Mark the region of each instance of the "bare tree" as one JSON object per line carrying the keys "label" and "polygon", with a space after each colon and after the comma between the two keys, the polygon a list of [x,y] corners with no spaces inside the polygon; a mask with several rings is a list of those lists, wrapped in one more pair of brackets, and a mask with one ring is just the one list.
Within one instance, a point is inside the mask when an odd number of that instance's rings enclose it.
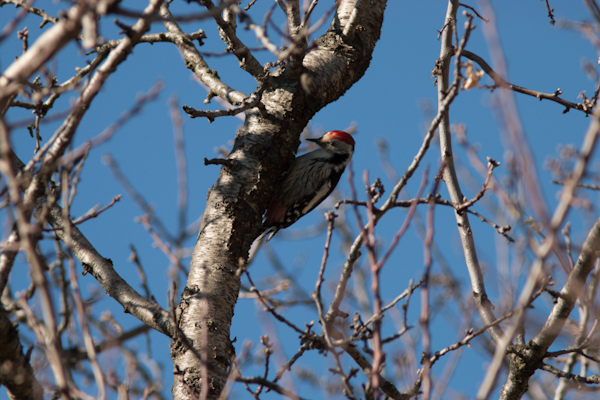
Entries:
{"label": "bare tree", "polygon": [[[475,342],[488,365],[476,398],[488,399],[502,379],[501,399],[513,399],[553,392],[556,399],[565,398],[570,391],[597,391],[600,376],[589,371],[598,371],[597,296],[599,277],[600,223],[596,220],[581,247],[571,243],[566,214],[584,201],[579,188],[598,189],[582,181],[596,178],[589,167],[600,128],[596,107],[598,92],[578,103],[564,99],[560,90],[548,94],[509,83],[505,71],[489,4],[481,0],[477,8],[450,0],[440,28],[440,55],[434,67],[439,100],[421,145],[407,169],[400,174],[391,166],[382,146],[381,161],[394,186],[387,196],[380,179],[364,175],[365,193],[340,202],[327,215],[325,251],[312,294],[306,293],[290,279],[255,284],[249,267],[258,251],[270,254],[271,244],[261,246],[262,216],[311,119],[363,77],[380,36],[386,5],[385,0],[339,0],[315,18],[316,1],[280,0],[262,16],[253,14],[255,0],[243,7],[236,1],[193,1],[196,14],[176,15],[172,1],[152,0],[142,12],[121,1],[77,1],[55,16],[23,0],[0,0],[0,6],[15,5],[18,11],[0,35],[0,42],[17,34],[24,50],[0,75],[0,167],[4,181],[2,205],[12,227],[3,242],[0,260],[0,380],[11,398],[42,399],[44,389],[66,398],[90,398],[82,389],[81,375],[93,381],[100,398],[110,397],[111,389],[123,396],[163,397],[138,358],[124,343],[153,330],[171,339],[174,399],[226,399],[234,382],[240,382],[255,399],[270,391],[296,400],[307,396],[282,383],[291,368],[315,349],[331,362],[335,383],[323,384],[315,370],[303,370],[305,380],[348,398],[441,398],[463,348]],[[215,98],[226,108],[208,111],[183,106],[186,115],[210,120],[244,114],[243,124],[223,157],[204,161],[221,167],[219,175],[210,191],[200,224],[187,224],[187,183],[181,117],[175,101],[172,108],[178,163],[178,233],[172,235],[110,157],[105,159],[118,180],[146,215],[139,220],[172,264],[175,276],[184,272],[187,281],[181,289],[174,277],[168,307],[161,307],[145,285],[142,295],[117,273],[108,254],[101,255],[79,229],[77,224],[98,216],[120,199],[73,220],[70,209],[86,158],[159,93],[159,83],[106,131],[77,148],[75,138],[82,120],[105,85],[138,46],[159,41],[177,47],[185,65],[208,90],[206,103]],[[555,102],[591,120],[581,147],[550,163],[562,188],[559,205],[551,212],[542,192],[514,103],[514,93]],[[477,89],[493,90],[502,101],[497,109],[514,152],[503,185],[494,170],[501,164],[489,158],[486,166],[466,137],[464,125],[451,126],[451,106],[460,93]],[[296,354],[273,370],[271,359],[279,337],[261,336],[260,357],[253,358],[252,349],[232,343],[230,329],[239,294],[256,300],[277,321],[295,334]],[[486,288],[491,279],[479,261],[477,240],[469,223],[474,216],[488,223],[518,256],[517,277],[505,276],[507,283],[498,303],[493,305]],[[229,86],[198,49],[207,35],[201,30],[186,34],[183,22],[213,20],[227,51],[254,81],[256,88],[250,95]],[[381,274],[395,248],[411,226],[423,239],[424,261],[420,281],[396,286],[392,301],[386,301]],[[463,292],[436,241],[434,214],[454,212],[471,287]],[[90,311],[98,296],[81,293],[75,259],[125,311],[142,324],[124,331],[111,316]],[[456,302],[466,334],[447,347],[436,349],[432,344],[432,316],[448,302]],[[24,163],[10,145],[17,126],[8,121],[10,113],[20,109],[32,110],[35,116],[28,128],[35,144],[34,156]],[[46,67],[71,43],[88,52],[94,58],[63,83]],[[97,355],[118,346],[137,377],[122,382],[109,373]],[[8,282],[19,251],[26,254],[32,283],[26,293],[14,294]],[[385,249],[379,243],[375,228],[396,208],[407,208],[406,216]],[[436,144],[439,136],[440,171],[425,170],[416,195],[405,198],[407,185]],[[495,60],[490,63],[468,48],[477,20],[487,22],[483,30]],[[332,236],[343,239],[345,261],[337,277],[329,268]],[[109,41],[101,37],[110,15],[137,20],[131,26],[117,20],[123,36]],[[16,30],[27,13],[41,17],[41,34],[30,46],[27,29]],[[285,313],[286,309],[308,305],[319,319],[299,325]],[[409,308],[413,292],[419,292],[418,340],[410,335]],[[63,122],[48,140],[40,139],[41,120],[52,116]],[[76,100],[63,116],[52,107],[64,93],[76,93]],[[270,62],[260,63],[255,49],[248,48],[246,29],[269,54]],[[592,24],[573,24],[595,43],[599,41]],[[469,200],[463,193],[465,184],[474,179],[483,181]],[[147,276],[137,250],[132,246],[132,259],[144,282]],[[555,300],[551,309],[531,310],[545,294]],[[33,343],[24,355],[24,343],[32,339],[42,362],[32,362]],[[558,339],[572,343],[562,351],[548,351]],[[481,177],[458,172],[466,160]],[[592,16],[600,23],[600,7],[588,1]],[[475,209],[486,200],[494,219]],[[442,359],[447,360],[444,372],[438,375],[432,367]],[[185,241],[197,234],[192,253],[186,253]],[[278,32],[275,11],[284,17],[285,30]],[[249,376],[244,368],[260,368],[261,375]],[[269,28],[287,43],[280,48]],[[466,158],[457,157],[453,145],[459,144]],[[152,26],[164,25],[163,32],[149,33]],[[553,11],[546,1],[549,20],[554,25]],[[30,305],[35,298],[41,305],[39,312]],[[31,333],[19,336],[17,325]],[[544,378],[534,374],[539,370],[550,372]],[[484,73],[492,84],[482,86]],[[73,331],[78,340],[68,346]],[[328,288],[325,277],[336,283]],[[572,373],[578,363],[582,373]],[[418,208],[426,208],[424,220]]]}

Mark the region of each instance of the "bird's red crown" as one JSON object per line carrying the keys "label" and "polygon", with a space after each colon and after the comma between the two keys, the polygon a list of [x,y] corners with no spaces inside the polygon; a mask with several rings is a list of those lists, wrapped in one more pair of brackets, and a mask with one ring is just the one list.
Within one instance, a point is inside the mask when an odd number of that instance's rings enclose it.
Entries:
{"label": "bird's red crown", "polygon": [[329,140],[338,139],[336,140],[341,140],[353,146],[355,145],[355,141],[352,136],[347,133],[343,131],[330,131],[325,134],[323,139]]}

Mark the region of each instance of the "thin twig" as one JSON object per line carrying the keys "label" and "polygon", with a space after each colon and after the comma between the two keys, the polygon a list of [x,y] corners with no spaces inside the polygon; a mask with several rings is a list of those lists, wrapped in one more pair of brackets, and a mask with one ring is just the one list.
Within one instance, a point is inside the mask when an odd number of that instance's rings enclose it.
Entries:
{"label": "thin twig", "polygon": [[488,157],[488,173],[484,182],[482,189],[478,192],[474,198],[463,203],[459,205],[455,206],[456,211],[460,213],[474,204],[482,198],[487,190],[488,190],[494,168],[499,167],[500,163]]}
{"label": "thin twig", "polygon": [[467,5],[468,4],[459,3],[459,6],[469,9],[475,13],[475,15],[486,23],[489,23],[489,19],[487,19],[481,16],[474,7]]}
{"label": "thin twig", "polygon": [[559,88],[553,93],[545,93],[529,89],[509,83],[493,70],[485,60],[479,56],[467,50],[463,50],[462,55],[470,59],[478,64],[494,81],[494,87],[504,88],[534,97],[541,101],[545,99],[553,101],[566,107],[563,113],[567,112],[571,109],[575,109],[583,112],[587,115],[591,114],[593,110],[584,104],[580,103],[574,103],[563,99],[558,96],[563,93]]}

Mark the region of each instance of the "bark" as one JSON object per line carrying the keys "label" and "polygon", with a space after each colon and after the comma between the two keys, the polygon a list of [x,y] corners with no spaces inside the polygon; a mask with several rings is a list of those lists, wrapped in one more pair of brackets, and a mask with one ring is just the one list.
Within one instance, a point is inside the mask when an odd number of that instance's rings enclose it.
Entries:
{"label": "bark", "polygon": [[4,308],[0,305],[0,332],[3,332],[0,336],[0,383],[6,387],[10,399],[35,400],[43,400],[43,389],[35,377],[33,369],[29,363],[29,356],[23,355],[22,349],[17,330],[10,320]]}
{"label": "bark", "polygon": [[[369,65],[374,47],[379,38],[386,0],[373,0],[353,14],[357,1],[341,2],[329,31],[317,40],[318,48],[305,54],[299,74],[280,68],[266,81],[260,109],[256,108],[247,111],[244,125],[237,133],[233,149],[214,186],[209,190],[208,199],[195,249],[192,258],[189,276],[178,310],[180,332],[172,345],[172,357],[174,364],[173,398],[183,399],[206,395],[210,398],[217,398],[224,387],[231,359],[235,351],[229,337],[232,317],[240,286],[239,269],[247,258],[249,249],[259,232],[262,215],[272,195],[281,171],[287,169],[299,144],[299,136],[310,119],[323,107],[339,98],[357,81],[361,78]],[[343,35],[345,26],[350,34]]]}
{"label": "bark", "polygon": [[[474,240],[467,213],[455,211],[456,220],[459,231],[466,264],[470,277],[472,288],[473,297],[480,315],[485,324],[491,324],[496,318],[493,313],[493,306],[487,296],[483,274],[478,259]],[[449,0],[444,27],[441,40],[442,44],[439,58],[436,67],[438,86],[438,109],[443,109],[451,87],[450,72],[451,61],[456,51],[452,44],[454,24],[459,6],[459,2],[455,0]],[[453,204],[461,204],[464,199],[454,165],[450,123],[450,115],[448,110],[444,115],[439,127],[440,135],[440,146],[442,159],[445,166],[444,171],[444,181]],[[501,328],[493,325],[488,332],[497,343],[503,335]],[[451,90],[458,90],[454,86]],[[464,48],[464,42],[460,49]]]}
{"label": "bark", "polygon": [[[508,378],[501,391],[500,399],[510,400],[522,398],[529,388],[528,382],[537,369],[541,368],[546,357],[548,349],[554,342],[563,328],[578,298],[583,295],[586,281],[600,255],[600,218],[590,231],[578,259],[565,284],[545,324],[535,337],[525,345],[512,347],[509,357],[509,373]],[[591,124],[596,128],[595,124]]]}

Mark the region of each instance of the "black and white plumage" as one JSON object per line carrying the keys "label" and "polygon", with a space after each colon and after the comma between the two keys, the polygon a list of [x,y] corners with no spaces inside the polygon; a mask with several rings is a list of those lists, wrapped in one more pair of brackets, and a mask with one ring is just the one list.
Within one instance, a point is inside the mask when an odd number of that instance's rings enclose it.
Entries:
{"label": "black and white plumage", "polygon": [[263,230],[271,229],[269,239],[280,229],[287,228],[316,207],[331,194],[350,160],[354,151],[355,141],[348,133],[341,131],[329,131],[321,139],[307,139],[319,145],[318,149],[295,158],[273,197],[271,202],[264,215]]}

